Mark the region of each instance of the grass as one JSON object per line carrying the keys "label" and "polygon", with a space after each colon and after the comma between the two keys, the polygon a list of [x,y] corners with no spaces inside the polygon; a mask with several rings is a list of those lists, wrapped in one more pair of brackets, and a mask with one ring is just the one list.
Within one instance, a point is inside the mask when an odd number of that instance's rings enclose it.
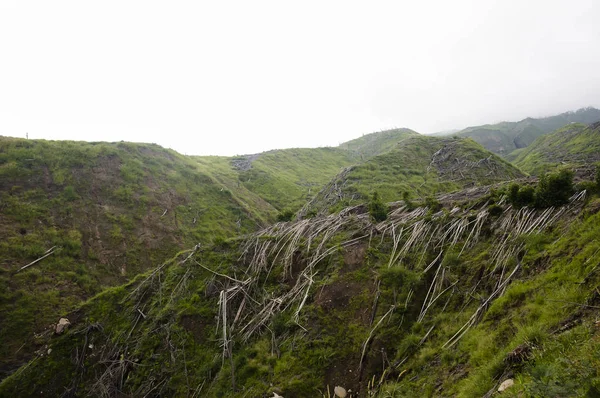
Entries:
{"label": "grass", "polygon": [[[358,244],[336,249],[316,265],[314,279],[298,324],[293,321],[295,305],[282,311],[266,323],[262,331],[245,342],[236,334],[231,340],[233,357],[223,357],[218,305],[220,293],[233,285],[228,277],[243,281],[251,276],[241,254],[243,238],[229,238],[273,219],[278,211],[293,207],[309,186],[297,182],[300,176],[317,184],[324,183],[319,168],[330,172],[347,160],[344,149],[290,150],[263,154],[252,162],[253,173],[264,172],[265,186],[244,180],[245,173],[233,168],[230,158],[186,158],[155,146],[128,144],[86,144],[66,146],[75,153],[61,154],[50,142],[12,142],[19,157],[3,150],[1,168],[7,165],[2,194],[3,217],[0,227],[8,238],[0,243],[0,333],[2,366],[26,365],[0,383],[0,396],[58,395],[68,391],[76,395],[100,395],[105,386],[129,395],[194,396],[221,397],[233,394],[259,398],[276,392],[288,398],[323,396],[337,384],[377,396],[483,396],[511,373],[518,384],[506,394],[530,396],[566,395],[569,390],[592,397],[599,385],[596,310],[600,305],[599,283],[600,221],[597,197],[592,197],[581,212],[567,212],[561,222],[537,234],[519,238],[523,246],[510,257],[508,270],[520,263],[522,267],[500,298],[493,300],[460,341],[442,349],[504,277],[491,263],[495,246],[504,237],[495,233],[495,223],[506,209],[506,204],[494,203],[497,214],[485,222],[480,243],[463,247],[463,240],[436,262],[441,247],[430,246],[427,252],[408,251],[397,265],[388,267],[394,244],[390,233],[357,222],[338,231],[323,250],[369,232]],[[400,199],[408,189],[420,204],[431,194],[522,175],[515,169],[470,140],[409,136],[402,143],[371,143],[371,136],[355,144],[367,153],[378,153],[345,176],[346,192],[369,196],[376,190],[385,201]],[[282,262],[273,262],[268,276],[260,274],[257,289],[234,299],[255,310],[254,294],[265,293],[267,303],[293,286],[293,279],[284,279]],[[422,306],[439,265],[443,271],[440,284],[448,291],[419,319]],[[302,268],[323,237],[301,241],[293,253],[294,267]],[[74,322],[69,331],[59,337],[39,332],[65,314]],[[439,218],[427,213],[419,218],[436,228],[462,216],[446,212]],[[15,273],[16,268],[41,256],[50,246],[60,247],[55,254],[23,272]],[[520,345],[531,348],[530,357],[518,363],[508,363],[506,357]],[[433,156],[443,146],[449,149],[447,160],[427,170]],[[458,157],[471,171],[465,179],[451,166]],[[472,166],[489,157],[496,172]],[[261,240],[276,245],[282,242],[276,231]],[[473,223],[478,210],[477,206],[463,217]],[[413,228],[407,227],[399,243],[402,248]],[[196,252],[178,250],[202,242]],[[363,365],[359,363],[364,342],[368,342]],[[229,314],[244,320],[245,309]],[[436,265],[428,273],[423,270],[430,262]],[[471,208],[473,202],[451,204]],[[165,264],[154,272],[149,266]]]}
{"label": "grass", "polygon": [[266,152],[253,162],[250,170],[240,172],[238,178],[245,187],[259,195],[279,210],[287,210],[297,211],[323,186],[343,168],[355,163],[357,159],[350,152],[334,148],[318,148],[314,149],[291,149]]}
{"label": "grass", "polygon": [[[0,357],[0,376],[32,354],[35,346],[29,343],[31,337],[75,308],[79,302],[99,292],[106,287],[120,284],[171,257],[179,250],[251,231],[274,220],[275,210],[267,205],[261,207],[255,204],[263,202],[259,197],[248,191],[234,193],[211,175],[204,172],[198,163],[173,151],[149,144],[62,142],[1,137],[0,142],[0,232],[4,238],[0,244],[0,288],[3,292],[3,300],[0,306],[0,324],[16,326],[0,328],[0,338],[3,342]],[[40,257],[53,246],[57,248],[52,255],[20,273],[14,274],[18,268]]]}
{"label": "grass", "polygon": [[527,118],[518,122],[503,122],[480,126],[469,127],[454,134],[461,137],[467,137],[471,138],[482,145],[489,150],[511,159],[516,157],[515,151],[522,151],[534,142],[537,138],[574,123],[589,124],[600,120],[600,111],[593,108],[583,108],[573,112],[568,112],[553,116],[538,119],[532,118]]}
{"label": "grass", "polygon": [[[395,373],[375,390],[379,396],[481,396],[491,389],[510,369],[518,383],[510,394],[549,396],[574,388],[581,394],[592,393],[598,384],[597,333],[593,310],[578,304],[596,305],[597,296],[594,292],[600,277],[594,255],[599,251],[600,213],[591,214],[583,212],[581,216],[551,230],[524,238],[523,271],[501,298],[493,302],[484,317],[455,346],[445,349],[439,347],[467,320],[478,301],[464,301],[467,296],[454,294],[421,322],[416,321],[430,279],[408,262],[403,266],[387,267],[392,243],[388,239],[373,239],[365,258],[357,270],[348,270],[344,264],[344,250],[340,251],[319,266],[320,275],[299,326],[290,321],[293,311],[281,312],[266,332],[246,343],[235,340],[233,357],[236,391],[248,397],[261,397],[276,391],[285,397],[320,396],[335,385],[351,385],[356,379],[361,348],[371,331],[370,316],[376,285],[380,293],[375,322],[394,304],[398,308],[377,329],[367,354],[364,380],[380,380],[382,366]],[[202,396],[217,397],[232,392],[230,361],[220,362],[219,331],[214,325],[218,295],[209,293],[209,284],[214,282],[214,274],[191,264],[179,265],[189,253],[181,252],[157,276],[141,285],[150,274],[138,277],[127,285],[107,290],[85,303],[79,311],[86,320],[75,325],[79,330],[87,325],[101,323],[104,332],[90,334],[89,338],[102,352],[112,346],[129,347],[125,359],[143,358],[141,364],[131,369],[123,392],[132,394],[149,390],[148,380],[165,380],[162,394],[188,395],[204,384]],[[58,356],[39,360],[1,384],[0,393],[37,393],[40,389],[27,381],[33,371],[39,373],[44,386],[64,386],[78,371],[70,362],[69,349],[83,345],[84,333],[72,333],[52,339],[50,346]],[[462,280],[459,290],[470,287],[480,269],[488,267],[490,242],[484,241],[459,255],[454,251],[443,261],[449,281]],[[206,267],[223,273],[230,272],[239,256],[236,241],[226,241],[213,248],[208,248],[197,257]],[[89,392],[95,376],[105,369],[97,357],[90,354],[87,364],[89,371],[81,375],[81,392]],[[533,360],[509,366],[505,359],[515,348],[524,344],[532,347]],[[554,332],[571,319],[581,319],[580,323],[565,332]],[[276,278],[264,287],[273,291],[284,288]],[[433,252],[426,257],[431,261],[437,254]],[[187,276],[184,290],[180,282]],[[390,364],[402,362],[397,368]]]}
{"label": "grass", "polygon": [[600,151],[600,126],[595,125],[589,126],[577,124],[570,124],[550,134],[540,137],[528,147],[519,152],[512,162],[521,169],[531,174],[540,175],[547,172],[553,171],[567,163],[573,168],[587,166],[599,160],[598,155]]}
{"label": "grass", "polygon": [[[340,186],[341,198],[333,202],[327,198],[332,192],[321,192],[313,203],[309,212],[330,211],[338,211],[345,207],[366,202],[376,191],[385,203],[402,199],[407,191],[411,198],[423,200],[429,196],[449,192],[476,185],[485,185],[518,177],[523,175],[510,164],[496,156],[491,154],[472,140],[444,138],[416,135],[408,135],[391,150],[382,154],[375,156],[367,161],[354,167],[345,175],[334,180],[336,188]],[[443,147],[449,155],[439,163],[439,168],[430,165],[434,154]],[[490,157],[496,168],[492,173],[487,166],[476,166],[477,162]],[[459,158],[463,163],[457,167],[452,163]]]}

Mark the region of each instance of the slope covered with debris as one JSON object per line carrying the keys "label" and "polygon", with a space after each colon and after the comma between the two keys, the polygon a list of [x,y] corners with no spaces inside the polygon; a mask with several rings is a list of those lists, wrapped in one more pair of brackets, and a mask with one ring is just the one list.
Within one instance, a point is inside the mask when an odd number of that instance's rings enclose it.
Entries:
{"label": "slope covered with debris", "polygon": [[599,385],[598,340],[600,336],[593,313],[600,300],[596,287],[600,281],[598,269],[599,200],[582,190],[563,207],[540,209],[514,208],[506,203],[503,195],[492,193],[442,207],[398,202],[392,206],[385,221],[375,224],[363,207],[352,207],[328,216],[276,224],[251,235],[185,251],[123,287],[109,289],[66,316],[71,323],[64,334],[46,337],[46,344],[35,359],[0,384],[0,395],[101,396],[272,396],[274,392],[286,398],[331,396],[337,385],[351,397],[382,396],[491,396],[508,378],[514,383],[507,393],[547,396],[572,391],[594,393]]}
{"label": "slope covered with debris", "polygon": [[600,162],[600,122],[589,125],[579,124],[570,124],[548,135],[542,136],[528,147],[521,150],[511,160],[524,171],[537,175],[552,171],[567,164],[572,168],[593,170],[596,163]]}
{"label": "slope covered with debris", "polygon": [[318,214],[324,214],[366,201],[376,190],[385,202],[397,200],[409,194],[410,199],[423,199],[428,196],[460,190],[469,187],[484,186],[525,176],[517,168],[482,147],[470,139],[437,137],[409,134],[389,151],[376,156],[361,164],[355,165],[344,169],[334,178],[313,198],[308,202],[298,214],[300,218]]}
{"label": "slope covered with debris", "polygon": [[240,190],[232,191],[203,171],[189,158],[154,144],[62,142],[0,137],[0,288],[0,380],[30,358],[36,348],[37,335],[52,322],[56,322],[60,314],[72,309],[104,288],[122,284],[191,245],[253,231],[274,221],[276,210],[252,192]]}

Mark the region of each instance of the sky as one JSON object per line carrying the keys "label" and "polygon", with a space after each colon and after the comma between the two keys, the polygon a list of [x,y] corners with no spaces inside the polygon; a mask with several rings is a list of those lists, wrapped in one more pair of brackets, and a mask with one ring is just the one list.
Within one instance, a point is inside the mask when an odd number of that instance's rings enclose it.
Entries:
{"label": "sky", "polygon": [[556,0],[330,1],[224,1],[26,1],[0,0],[0,135],[50,139],[153,142],[189,155],[232,155],[254,153],[277,148],[334,146],[367,133],[405,126],[423,134],[487,123],[551,115],[588,106],[600,106],[600,0]]}

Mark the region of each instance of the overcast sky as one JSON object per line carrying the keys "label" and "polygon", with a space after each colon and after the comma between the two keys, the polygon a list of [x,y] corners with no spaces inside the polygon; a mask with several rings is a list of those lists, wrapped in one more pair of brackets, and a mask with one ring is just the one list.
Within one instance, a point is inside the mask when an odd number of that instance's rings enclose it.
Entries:
{"label": "overcast sky", "polygon": [[216,1],[22,1],[0,0],[0,135],[53,139],[154,142],[187,154],[231,155],[258,152],[274,148],[331,146],[370,132],[393,127],[407,127],[427,133],[485,123],[549,115],[588,106],[600,107],[600,0],[461,1]]}

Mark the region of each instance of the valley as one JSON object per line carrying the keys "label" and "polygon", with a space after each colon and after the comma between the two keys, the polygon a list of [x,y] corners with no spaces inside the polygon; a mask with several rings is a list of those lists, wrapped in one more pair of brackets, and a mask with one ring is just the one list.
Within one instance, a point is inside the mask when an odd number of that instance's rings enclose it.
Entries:
{"label": "valley", "polygon": [[[336,385],[350,397],[597,396],[600,392],[600,330],[598,326],[600,246],[600,112],[592,107],[551,117],[475,127],[447,135],[426,136],[405,128],[378,132],[329,148],[294,148],[234,157],[186,156],[154,144],[63,142],[0,137],[0,396],[66,396],[333,397]],[[60,318],[69,319],[67,329],[56,332]],[[509,379],[513,385],[502,392],[497,391]]]}

